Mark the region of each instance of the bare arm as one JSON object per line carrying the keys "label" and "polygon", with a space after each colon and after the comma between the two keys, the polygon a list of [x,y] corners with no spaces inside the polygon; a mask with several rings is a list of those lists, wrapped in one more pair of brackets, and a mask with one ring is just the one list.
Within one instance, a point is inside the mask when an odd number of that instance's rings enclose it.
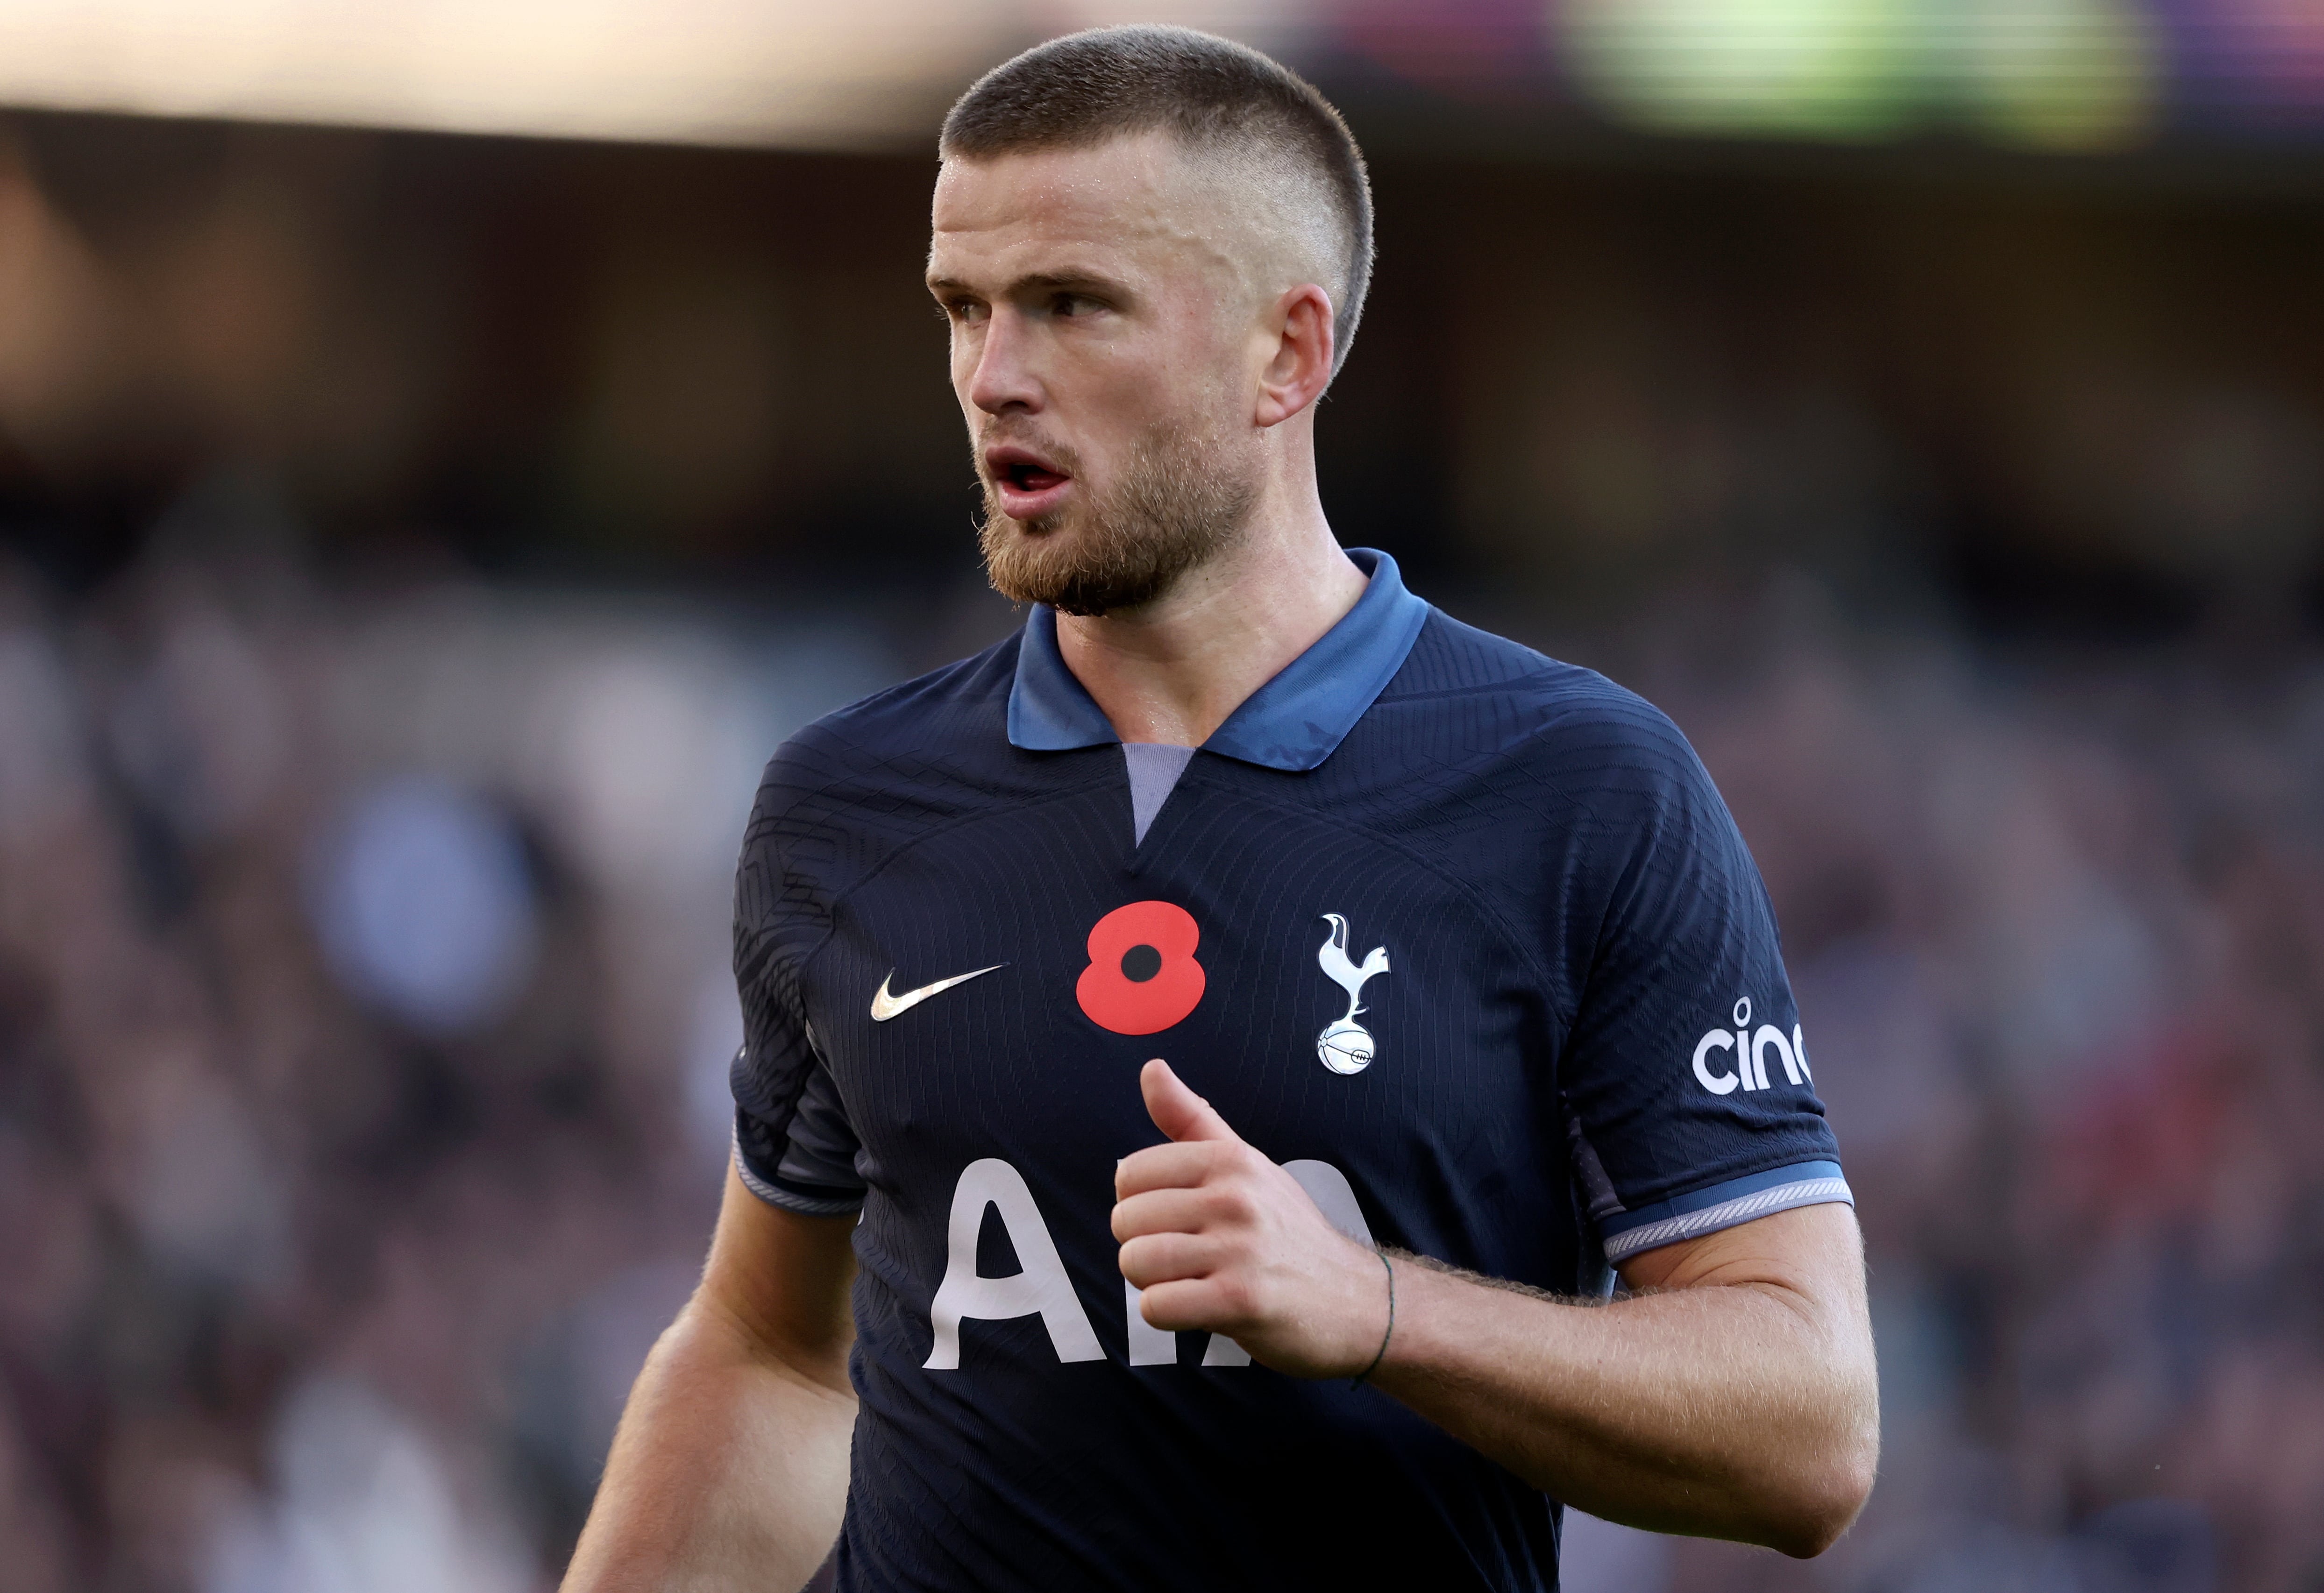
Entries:
{"label": "bare arm", "polygon": [[562,1587],[567,1593],[799,1588],[820,1565],[840,1529],[856,1404],[845,1369],[853,1329],[847,1289],[853,1274],[852,1218],[810,1218],[782,1211],[753,1197],[730,1166],[720,1217],[702,1285],[655,1347],[632,1391],[593,1506]]}
{"label": "bare arm", "polygon": [[1605,1518],[1655,1530],[1758,1542],[1802,1558],[1821,1552],[1853,1521],[1870,1488],[1877,1451],[1877,1391],[1858,1229],[1846,1205],[1826,1204],[1792,1210],[1637,1257],[1623,1275],[1637,1294],[1600,1306],[1549,1300],[1422,1266],[1398,1266],[1396,1332],[1374,1383],[1554,1496]]}
{"label": "bare arm", "polygon": [[[1657,1530],[1759,1542],[1800,1557],[1821,1552],[1853,1520],[1870,1487],[1877,1452],[1877,1387],[1858,1234],[1851,1211],[1831,1205],[1798,1209],[1637,1257],[1623,1271],[1634,1296],[1604,1305],[1560,1301],[1407,1259],[1396,1266],[1395,1331],[1372,1382],[1552,1496],[1608,1518]],[[1142,1312],[1156,1327],[1225,1331],[1261,1362],[1297,1377],[1352,1376],[1371,1363],[1388,1323],[1387,1275],[1379,1257],[1336,1232],[1291,1177],[1244,1142],[1163,1064],[1149,1062],[1142,1081],[1154,1119],[1176,1143],[1136,1153],[1120,1165],[1114,1222],[1125,1276],[1143,1289]]]}

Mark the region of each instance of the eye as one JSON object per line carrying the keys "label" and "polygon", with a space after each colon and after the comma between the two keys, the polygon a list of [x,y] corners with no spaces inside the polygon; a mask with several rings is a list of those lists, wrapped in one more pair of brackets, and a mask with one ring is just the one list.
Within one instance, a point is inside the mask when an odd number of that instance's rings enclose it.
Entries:
{"label": "eye", "polygon": [[1057,296],[1053,306],[1056,314],[1063,318],[1078,318],[1100,312],[1106,308],[1102,301],[1085,294],[1065,293]]}
{"label": "eye", "polygon": [[986,318],[990,309],[981,301],[964,297],[940,301],[939,315],[949,323],[973,324]]}

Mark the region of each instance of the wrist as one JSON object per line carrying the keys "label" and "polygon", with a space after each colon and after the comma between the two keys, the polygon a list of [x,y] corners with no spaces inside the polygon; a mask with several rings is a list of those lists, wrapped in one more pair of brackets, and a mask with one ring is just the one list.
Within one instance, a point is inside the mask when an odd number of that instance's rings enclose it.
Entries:
{"label": "wrist", "polygon": [[1396,1269],[1388,1252],[1383,1249],[1374,1249],[1373,1254],[1382,1267],[1385,1285],[1385,1304],[1381,1334],[1375,1350],[1352,1377],[1350,1386],[1351,1390],[1363,1386],[1383,1364],[1388,1353],[1395,1333],[1397,1308],[1397,1281]]}
{"label": "wrist", "polygon": [[[1387,1337],[1385,1352],[1364,1385],[1394,1394],[1414,1368],[1430,1357],[1428,1347],[1434,1325],[1444,1304],[1439,1298],[1445,1285],[1458,1281],[1445,1275],[1440,1264],[1406,1249],[1382,1248],[1381,1255],[1393,1266],[1396,1288],[1394,1329]],[[1375,1322],[1384,1324],[1384,1298],[1374,1299]]]}

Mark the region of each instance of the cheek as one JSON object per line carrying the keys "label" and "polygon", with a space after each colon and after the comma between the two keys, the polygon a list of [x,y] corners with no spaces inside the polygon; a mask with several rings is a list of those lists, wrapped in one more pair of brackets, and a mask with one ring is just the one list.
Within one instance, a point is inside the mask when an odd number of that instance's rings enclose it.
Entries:
{"label": "cheek", "polygon": [[1167,342],[1157,340],[1142,347],[1122,349],[1101,370],[1094,372],[1088,390],[1093,408],[1119,418],[1126,431],[1142,434],[1163,423],[1185,423],[1219,410],[1233,383],[1232,373],[1223,368],[1217,347],[1185,339]]}
{"label": "cheek", "polygon": [[1144,435],[1168,408],[1167,373],[1138,362],[1099,359],[1061,362],[1048,382],[1049,419],[1087,456],[1103,460]]}

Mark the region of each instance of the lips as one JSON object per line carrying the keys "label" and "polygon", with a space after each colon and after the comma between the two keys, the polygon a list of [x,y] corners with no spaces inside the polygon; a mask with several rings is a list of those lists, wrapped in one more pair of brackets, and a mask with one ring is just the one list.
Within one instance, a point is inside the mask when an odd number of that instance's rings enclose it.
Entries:
{"label": "lips", "polygon": [[1002,512],[1016,520],[1030,520],[1049,512],[1060,503],[1074,479],[1059,463],[1035,450],[1018,445],[1003,445],[988,447],[982,456],[987,477],[993,484]]}

